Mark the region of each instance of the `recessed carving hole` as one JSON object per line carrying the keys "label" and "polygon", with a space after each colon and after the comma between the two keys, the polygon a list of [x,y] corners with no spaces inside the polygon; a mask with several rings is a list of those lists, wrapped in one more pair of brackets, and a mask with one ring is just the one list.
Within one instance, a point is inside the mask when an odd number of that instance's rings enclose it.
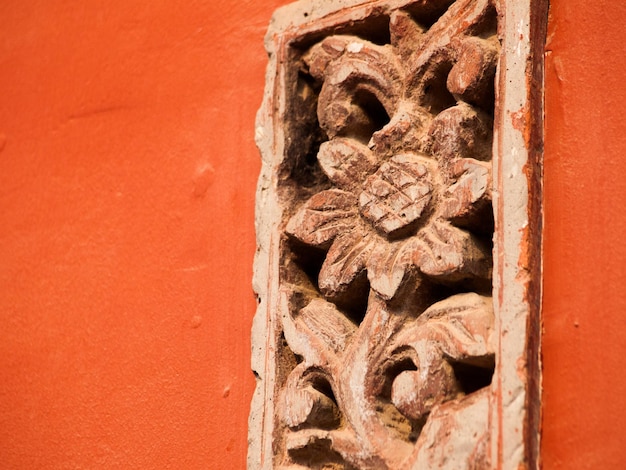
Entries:
{"label": "recessed carving hole", "polygon": [[429,80],[425,83],[423,91],[424,93],[423,104],[432,114],[437,114],[446,109],[455,105],[456,101],[454,97],[449,91],[445,85],[447,76],[453,65],[446,63],[440,65],[433,78]]}
{"label": "recessed carving hole", "polygon": [[[327,253],[325,249],[320,249],[306,245],[293,237],[288,240],[288,244],[291,250],[291,260],[300,270],[290,270],[289,276],[295,284],[299,284],[298,279],[306,279],[312,288],[323,294],[320,289],[319,284],[319,274]],[[367,278],[367,274],[364,272],[355,277],[351,285],[343,292],[329,298],[351,321],[357,325],[361,323],[366,313],[370,286]]]}
{"label": "recessed carving hole", "polygon": [[277,338],[277,357],[280,358],[280,362],[279,367],[277,371],[277,378],[280,380],[284,380],[289,371],[291,371],[298,363],[297,358],[288,344],[283,333],[279,338]]}
{"label": "recessed carving hole", "polygon": [[383,106],[373,93],[363,90],[361,90],[356,93],[355,99],[370,118],[372,123],[373,131],[378,130],[385,126],[390,121],[390,117]]}
{"label": "recessed carving hole", "polygon": [[337,402],[331,386],[328,380],[324,377],[316,374],[311,380],[311,384],[313,388],[329,398],[336,404]]}
{"label": "recessed carving hole", "polygon": [[345,313],[347,317],[357,325],[360,325],[364,318],[366,313],[369,297],[368,295],[370,287],[365,271],[357,277],[348,291],[344,294],[334,299],[334,301],[341,310]]}
{"label": "recessed carving hole", "polygon": [[483,16],[482,20],[476,23],[476,25],[468,30],[468,33],[481,37],[486,38],[496,36],[498,27],[497,22],[497,12],[495,6],[490,5],[486,15]]}
{"label": "recessed carving hole", "polygon": [[390,121],[390,117],[383,106],[374,94],[366,90],[357,90],[354,96],[353,104],[361,108],[363,112],[368,119],[357,127],[350,129],[351,136],[363,143],[367,143],[370,139],[373,133],[381,129]]}
{"label": "recessed carving hole", "polygon": [[421,1],[406,8],[416,22],[427,29],[435,23],[446,11],[453,2],[454,4],[454,0],[432,0],[428,1]]}
{"label": "recessed carving hole", "polygon": [[389,16],[385,14],[373,15],[364,20],[358,21],[351,21],[333,26],[330,30],[326,29],[316,31],[300,38],[296,38],[292,43],[292,47],[303,51],[330,34],[358,36],[375,44],[384,45],[390,43],[389,21]]}
{"label": "recessed carving hole", "polygon": [[[405,371],[414,371],[418,370],[414,360],[408,357],[404,357],[392,363],[384,372],[384,381],[380,395],[386,399],[390,399],[392,386],[394,380],[399,374]],[[409,354],[408,351],[403,354]]]}
{"label": "recessed carving hole", "polygon": [[306,446],[300,446],[289,449],[289,453],[294,462],[304,465],[309,469],[316,470],[357,470],[357,468],[344,461],[340,454],[332,449],[332,443],[330,439],[316,436],[311,436]]}
{"label": "recessed carving hole", "polygon": [[490,385],[491,383],[494,371],[494,367],[482,367],[458,362],[451,364],[456,378],[462,390],[466,394],[470,394]]}
{"label": "recessed carving hole", "polygon": [[306,245],[294,238],[289,239],[289,245],[291,249],[292,258],[295,263],[307,277],[313,287],[319,290],[318,281],[319,273],[325,257],[326,253],[324,250],[314,248]]}
{"label": "recessed carving hole", "polygon": [[376,412],[381,420],[397,437],[406,441],[414,442],[417,438],[419,431],[416,426],[396,408],[394,404],[383,398],[376,407]]}
{"label": "recessed carving hole", "polygon": [[316,111],[319,87],[308,74],[297,71],[296,90],[292,97],[287,115],[288,129],[290,137],[286,142],[286,149],[287,157],[285,161],[287,177],[293,181],[296,189],[313,187],[325,181],[326,177],[323,173],[316,158],[320,144],[327,138],[318,123]]}

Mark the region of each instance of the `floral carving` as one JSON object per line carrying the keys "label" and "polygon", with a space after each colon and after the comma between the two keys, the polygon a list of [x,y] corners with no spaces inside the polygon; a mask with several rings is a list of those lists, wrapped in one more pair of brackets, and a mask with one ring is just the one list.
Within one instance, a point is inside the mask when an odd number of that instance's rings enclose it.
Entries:
{"label": "floral carving", "polygon": [[[306,86],[291,101],[295,129],[301,120],[302,148],[290,146],[296,162],[309,161],[304,169],[291,162],[290,175],[308,171],[306,191],[286,189],[282,247],[283,259],[280,311],[280,331],[287,360],[276,397],[275,463],[282,468],[408,469],[429,468],[479,468],[486,460],[488,389],[495,361],[492,333],[494,321],[491,292],[493,218],[491,204],[491,157],[494,97],[493,84],[499,48],[494,4],[488,0],[430,1],[390,9],[382,36],[389,40],[373,42],[349,27],[315,41],[298,55],[299,74],[306,77]],[[309,148],[312,159],[302,156]]]}
{"label": "floral carving", "polygon": [[339,138],[322,144],[318,156],[322,169],[337,187],[316,194],[308,200],[289,222],[286,232],[307,244],[317,247],[331,244],[319,277],[320,288],[327,297],[335,297],[350,287],[359,274],[367,271],[370,284],[377,294],[388,300],[394,297],[398,288],[409,272],[455,281],[472,276],[488,277],[490,254],[475,238],[450,223],[450,219],[459,219],[476,211],[476,207],[489,201],[489,166],[471,159],[462,159],[453,163],[462,171],[451,172],[461,177],[443,189],[439,182],[443,179],[436,160],[423,154],[411,153],[397,154],[388,159],[378,159],[365,145]]}

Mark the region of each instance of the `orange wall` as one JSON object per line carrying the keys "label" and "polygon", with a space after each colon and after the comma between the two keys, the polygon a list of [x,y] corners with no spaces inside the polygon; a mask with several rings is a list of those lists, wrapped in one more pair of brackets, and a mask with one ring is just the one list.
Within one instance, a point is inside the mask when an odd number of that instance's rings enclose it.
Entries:
{"label": "orange wall", "polygon": [[262,96],[266,60],[262,40],[273,9],[287,0],[118,1],[90,0],[35,1],[3,0],[0,9],[0,312],[0,469],[93,468],[192,468],[235,469],[245,466],[247,417],[253,385],[249,362],[249,334],[255,303],[250,287],[254,248],[253,201],[260,160],[253,142],[254,117]]}
{"label": "orange wall", "polygon": [[548,35],[546,73],[545,211],[543,379],[544,394],[542,455],[545,469],[626,469],[626,375],[623,368],[626,355],[626,30],[626,1],[552,0]]}
{"label": "orange wall", "polygon": [[[5,468],[244,468],[246,447],[246,422],[253,381],[249,368],[249,329],[255,305],[250,286],[253,238],[253,193],[260,162],[253,141],[253,117],[261,99],[265,61],[261,40],[273,8],[288,0],[117,1],[67,0],[57,2],[5,0],[0,8],[0,268],[0,467]],[[626,376],[621,370],[626,351],[626,242],[626,157],[625,106],[626,3],[552,0],[546,94],[544,360],[543,458],[545,469],[622,468],[626,460],[621,429],[626,421]]]}

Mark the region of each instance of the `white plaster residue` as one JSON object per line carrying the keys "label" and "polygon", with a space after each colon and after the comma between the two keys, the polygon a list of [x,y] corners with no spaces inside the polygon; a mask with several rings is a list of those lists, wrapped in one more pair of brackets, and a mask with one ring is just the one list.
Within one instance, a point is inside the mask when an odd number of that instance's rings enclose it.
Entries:
{"label": "white plaster residue", "polygon": [[257,143],[261,142],[265,135],[265,131],[263,126],[257,126],[255,129],[255,140]]}
{"label": "white plaster residue", "polygon": [[353,53],[358,53],[362,50],[363,46],[363,43],[357,42],[350,42],[347,47],[347,51]]}

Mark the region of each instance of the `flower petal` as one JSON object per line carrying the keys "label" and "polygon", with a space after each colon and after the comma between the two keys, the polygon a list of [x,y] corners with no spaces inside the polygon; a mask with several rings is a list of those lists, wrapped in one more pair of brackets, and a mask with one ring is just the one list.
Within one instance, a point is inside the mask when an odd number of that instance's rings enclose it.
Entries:
{"label": "flower petal", "polygon": [[452,282],[474,277],[488,279],[491,275],[490,253],[468,232],[453,226],[447,222],[435,220],[426,228],[421,230],[418,236],[421,242],[421,249],[415,251],[413,261],[423,274],[442,280]]}
{"label": "flower petal", "polygon": [[442,217],[460,226],[477,225],[483,218],[483,210],[490,208],[491,194],[491,163],[483,162],[472,159],[461,159],[454,164],[454,175],[458,177],[457,181],[447,189],[444,195]]}
{"label": "flower petal", "polygon": [[424,108],[420,107],[408,100],[400,101],[398,110],[392,117],[390,121],[381,129],[373,134],[371,139],[368,145],[372,152],[381,157],[390,158],[392,155],[408,151],[424,151],[427,132],[432,121],[432,115]]}
{"label": "flower petal", "polygon": [[413,254],[415,250],[419,248],[421,241],[415,238],[410,238],[399,242],[391,243],[383,243],[377,244],[370,257],[367,263],[368,278],[372,289],[378,293],[383,299],[388,300],[394,297],[397,291],[407,276],[413,265]]}
{"label": "flower petal", "polygon": [[288,222],[286,232],[306,244],[319,247],[327,246],[339,234],[353,229],[357,223],[356,197],[351,193],[335,189],[323,191],[312,196]]}
{"label": "flower petal", "polygon": [[328,176],[330,180],[342,189],[354,191],[372,173],[376,170],[377,160],[372,151],[366,146],[352,139],[346,138],[336,138],[321,144],[317,157],[323,171]]}
{"label": "flower petal", "polygon": [[365,281],[366,264],[374,246],[372,237],[365,235],[359,230],[352,230],[338,236],[332,244],[320,271],[319,278],[319,286],[322,293],[329,298],[336,298],[346,293],[359,278]]}
{"label": "flower petal", "polygon": [[461,103],[441,111],[433,121],[428,132],[431,140],[432,151],[442,162],[453,161],[459,158],[475,158],[479,160],[490,160],[492,155],[492,131],[493,123],[492,118],[466,103]]}

